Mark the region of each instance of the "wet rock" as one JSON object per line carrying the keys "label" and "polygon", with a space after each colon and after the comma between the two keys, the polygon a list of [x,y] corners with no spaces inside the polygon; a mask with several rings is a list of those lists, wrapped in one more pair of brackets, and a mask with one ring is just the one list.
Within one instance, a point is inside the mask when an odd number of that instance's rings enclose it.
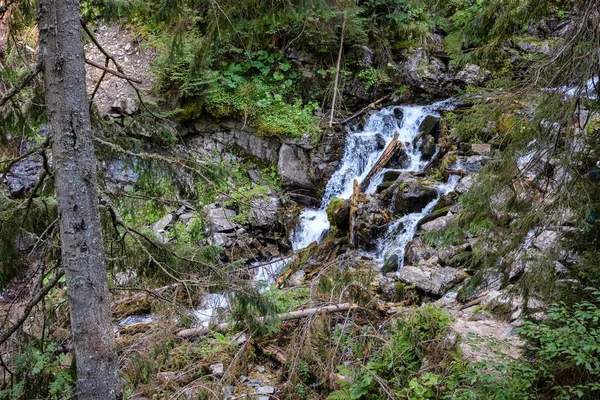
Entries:
{"label": "wet rock", "polygon": [[389,160],[385,166],[386,168],[401,169],[408,167],[410,162],[410,159],[405,149],[398,149],[394,154]]}
{"label": "wet rock", "polygon": [[284,143],[279,151],[278,171],[283,181],[283,185],[289,188],[303,188],[312,189],[312,183],[309,177],[308,171],[310,167],[308,158],[301,149],[295,149]]}
{"label": "wet rock", "polygon": [[386,146],[386,141],[382,134],[378,134],[375,136],[375,140],[377,145],[377,150],[383,150]]}
{"label": "wet rock", "polygon": [[[39,179],[39,176],[42,169],[42,157],[38,155],[32,155],[16,162],[6,174],[5,182],[10,196],[15,198],[24,196],[35,187]],[[23,151],[29,151],[29,145]]]}
{"label": "wet rock", "polygon": [[431,232],[438,231],[444,228],[454,219],[454,215],[448,212],[448,215],[437,218],[420,226],[420,230],[426,232]]}
{"label": "wet rock", "polygon": [[403,188],[401,183],[395,194],[394,205],[396,214],[408,214],[420,211],[430,202],[437,197],[437,191],[434,187],[426,186],[422,183],[414,182]]}
{"label": "wet rock", "polygon": [[384,275],[392,272],[396,272],[398,270],[399,262],[399,258],[397,254],[390,254],[386,259],[382,267],[381,271]]}
{"label": "wet rock", "polygon": [[206,219],[205,230],[207,234],[216,233],[232,232],[241,226],[229,220],[236,215],[235,211],[227,209],[221,208],[214,204],[210,204],[202,208]]}
{"label": "wet rock", "polygon": [[406,247],[405,254],[405,264],[410,265],[418,265],[423,263],[429,259],[436,254],[436,250],[427,244],[423,238],[417,237],[409,242]]}
{"label": "wet rock", "polygon": [[436,143],[435,138],[431,135],[429,134],[424,136],[421,140],[419,145],[419,149],[421,153],[423,159],[427,159],[431,158],[434,154],[436,149]]}
{"label": "wet rock", "polygon": [[444,294],[454,285],[465,279],[468,276],[462,271],[447,267],[439,267],[433,268],[422,266],[418,267],[412,266],[405,266],[399,270],[399,279],[403,282],[414,286],[428,293],[439,296]]}
{"label": "wet rock", "polygon": [[354,224],[356,236],[357,246],[363,249],[372,249],[375,245],[375,237],[380,234],[390,221],[389,215],[385,210],[385,204],[374,196],[363,194],[360,199],[357,211],[356,211]]}
{"label": "wet rock", "polygon": [[255,228],[267,228],[274,227],[278,221],[278,215],[281,205],[281,199],[277,196],[271,196],[266,199],[262,197],[258,197],[251,200],[248,212],[248,221],[250,225]]}
{"label": "wet rock", "polygon": [[372,66],[373,65],[374,55],[374,51],[368,47],[366,46],[360,46],[360,48],[362,52],[362,56],[361,61],[364,65],[368,66]]}
{"label": "wet rock", "polygon": [[350,205],[349,201],[337,198],[333,198],[328,205],[326,210],[328,219],[331,225],[334,226],[342,232],[347,232],[349,227],[349,217]]}
{"label": "wet rock", "polygon": [[438,117],[431,115],[427,115],[421,123],[419,129],[419,133],[417,137],[423,137],[427,135],[430,135],[434,137],[438,137],[441,130],[440,124],[440,120]]}

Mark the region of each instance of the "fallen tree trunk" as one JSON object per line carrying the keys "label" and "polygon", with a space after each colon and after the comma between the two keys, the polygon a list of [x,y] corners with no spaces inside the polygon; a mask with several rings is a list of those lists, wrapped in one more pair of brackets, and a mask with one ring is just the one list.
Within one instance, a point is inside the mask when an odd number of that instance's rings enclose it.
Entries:
{"label": "fallen tree trunk", "polygon": [[339,123],[341,124],[345,124],[357,117],[372,109],[376,106],[390,97],[390,94],[387,95],[377,100],[360,110],[351,115]]}
{"label": "fallen tree trunk", "polygon": [[[343,303],[341,304],[313,308],[285,313],[277,315],[276,317],[284,321],[305,318],[321,313],[330,313],[343,311],[347,311],[357,306],[351,303]],[[222,332],[227,330],[232,327],[233,324],[229,323],[222,323],[211,327],[202,327],[186,329],[182,330],[177,333],[177,336],[181,338],[190,338],[207,334],[211,331]],[[263,317],[260,321],[266,321],[267,318]]]}
{"label": "fallen tree trunk", "polygon": [[399,149],[406,149],[404,144],[398,140],[398,134],[397,132],[392,140],[385,149],[384,151],[373,167],[366,176],[360,185],[360,191],[363,192],[367,189],[369,185],[371,180],[377,173],[381,171]]}

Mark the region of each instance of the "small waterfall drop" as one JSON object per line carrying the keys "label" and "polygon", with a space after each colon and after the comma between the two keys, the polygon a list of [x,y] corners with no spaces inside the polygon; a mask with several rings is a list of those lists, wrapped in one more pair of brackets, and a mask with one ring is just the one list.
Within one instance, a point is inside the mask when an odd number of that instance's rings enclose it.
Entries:
{"label": "small waterfall drop", "polygon": [[[428,115],[439,117],[436,110],[443,108],[450,108],[450,100],[426,106],[391,106],[373,113],[362,130],[350,130],[347,137],[344,153],[340,165],[327,184],[320,208],[316,209],[306,209],[302,212],[294,234],[293,250],[303,249],[313,242],[320,242],[326,234],[330,226],[326,213],[327,204],[335,197],[347,199],[351,196],[354,178],[361,182],[373,167],[397,132],[398,140],[406,144],[408,159],[405,167],[396,171],[406,172],[422,170],[428,162],[422,159],[420,150],[412,143],[419,133],[422,123]],[[437,199],[426,206],[421,212],[407,215],[392,223],[384,241],[388,243],[384,248],[380,245],[378,256],[397,251],[399,258],[403,258],[405,244],[413,238],[419,220],[430,212],[436,204]],[[383,176],[390,169],[385,169],[372,178],[366,193],[374,193]],[[437,187],[440,195],[452,190],[457,181],[454,177],[446,184],[441,184]]]}

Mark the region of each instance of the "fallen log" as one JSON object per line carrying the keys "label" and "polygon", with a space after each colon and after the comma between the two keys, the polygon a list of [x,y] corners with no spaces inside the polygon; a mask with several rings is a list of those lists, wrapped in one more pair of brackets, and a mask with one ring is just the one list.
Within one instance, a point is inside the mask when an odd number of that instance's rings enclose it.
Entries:
{"label": "fallen log", "polygon": [[360,110],[351,115],[343,120],[340,124],[345,124],[357,117],[372,109],[379,104],[387,99],[392,95],[390,94],[387,95],[377,100]]}
{"label": "fallen log", "polygon": [[[306,318],[321,313],[330,313],[343,311],[347,311],[356,307],[356,305],[351,303],[343,303],[341,304],[319,307],[285,313],[275,316],[283,321]],[[178,332],[177,336],[181,338],[190,338],[207,334],[211,331],[220,332],[226,331],[234,325],[230,323],[222,323],[211,327],[203,327],[184,329]],[[263,317],[259,321],[266,321],[267,318]]]}
{"label": "fallen log", "polygon": [[366,176],[360,184],[360,191],[363,192],[367,189],[369,185],[371,180],[377,173],[381,171],[399,149],[407,150],[404,144],[398,140],[398,134],[397,132],[392,140],[385,149],[384,151],[373,167]]}

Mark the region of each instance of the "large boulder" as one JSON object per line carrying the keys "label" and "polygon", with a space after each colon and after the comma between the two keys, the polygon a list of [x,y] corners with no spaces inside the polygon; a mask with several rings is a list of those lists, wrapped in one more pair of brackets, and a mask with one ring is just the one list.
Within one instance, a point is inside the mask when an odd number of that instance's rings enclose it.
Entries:
{"label": "large boulder", "polygon": [[205,226],[205,230],[207,234],[211,235],[215,233],[223,233],[232,232],[241,227],[230,219],[236,215],[235,211],[219,207],[215,204],[209,204],[203,208],[206,223]]}
{"label": "large boulder", "polygon": [[405,266],[399,270],[398,278],[403,282],[415,286],[415,287],[435,296],[443,296],[451,287],[465,279],[468,275],[464,272],[450,267],[438,267],[432,268],[424,266],[417,267],[413,266]]}
{"label": "large boulder", "polygon": [[438,196],[437,189],[434,187],[428,186],[421,182],[415,182],[417,181],[405,185],[403,184],[399,185],[394,198],[394,202],[395,212],[399,214],[408,214],[421,211],[426,205]]}
{"label": "large boulder", "polygon": [[427,244],[424,239],[420,237],[416,237],[407,244],[405,252],[405,263],[408,265],[418,265],[423,263],[429,259],[436,254],[436,250]]}
{"label": "large boulder", "polygon": [[258,197],[251,200],[248,212],[248,221],[251,227],[258,228],[270,228],[275,226],[278,221],[278,213],[281,206],[281,199],[277,196],[271,196],[267,197]]}
{"label": "large boulder", "polygon": [[447,70],[446,64],[440,59],[436,57],[432,57],[428,55],[426,50],[422,48],[417,48],[410,51],[402,67],[401,73],[408,84],[423,91],[430,93],[447,93],[446,85],[449,79],[446,74]]}
{"label": "large boulder", "polygon": [[434,154],[436,149],[436,140],[432,135],[428,134],[423,136],[421,140],[419,141],[418,146],[420,152],[423,159],[427,159],[431,158]]}
{"label": "large boulder", "polygon": [[425,223],[421,225],[420,229],[425,232],[431,232],[438,231],[444,228],[454,219],[454,215],[452,213],[448,213],[447,215],[439,217],[431,221]]}
{"label": "large boulder", "polygon": [[302,149],[295,148],[287,144],[283,144],[280,149],[279,154],[278,167],[278,171],[286,188],[298,188],[311,189],[313,185],[309,176],[310,165],[309,158]]}

